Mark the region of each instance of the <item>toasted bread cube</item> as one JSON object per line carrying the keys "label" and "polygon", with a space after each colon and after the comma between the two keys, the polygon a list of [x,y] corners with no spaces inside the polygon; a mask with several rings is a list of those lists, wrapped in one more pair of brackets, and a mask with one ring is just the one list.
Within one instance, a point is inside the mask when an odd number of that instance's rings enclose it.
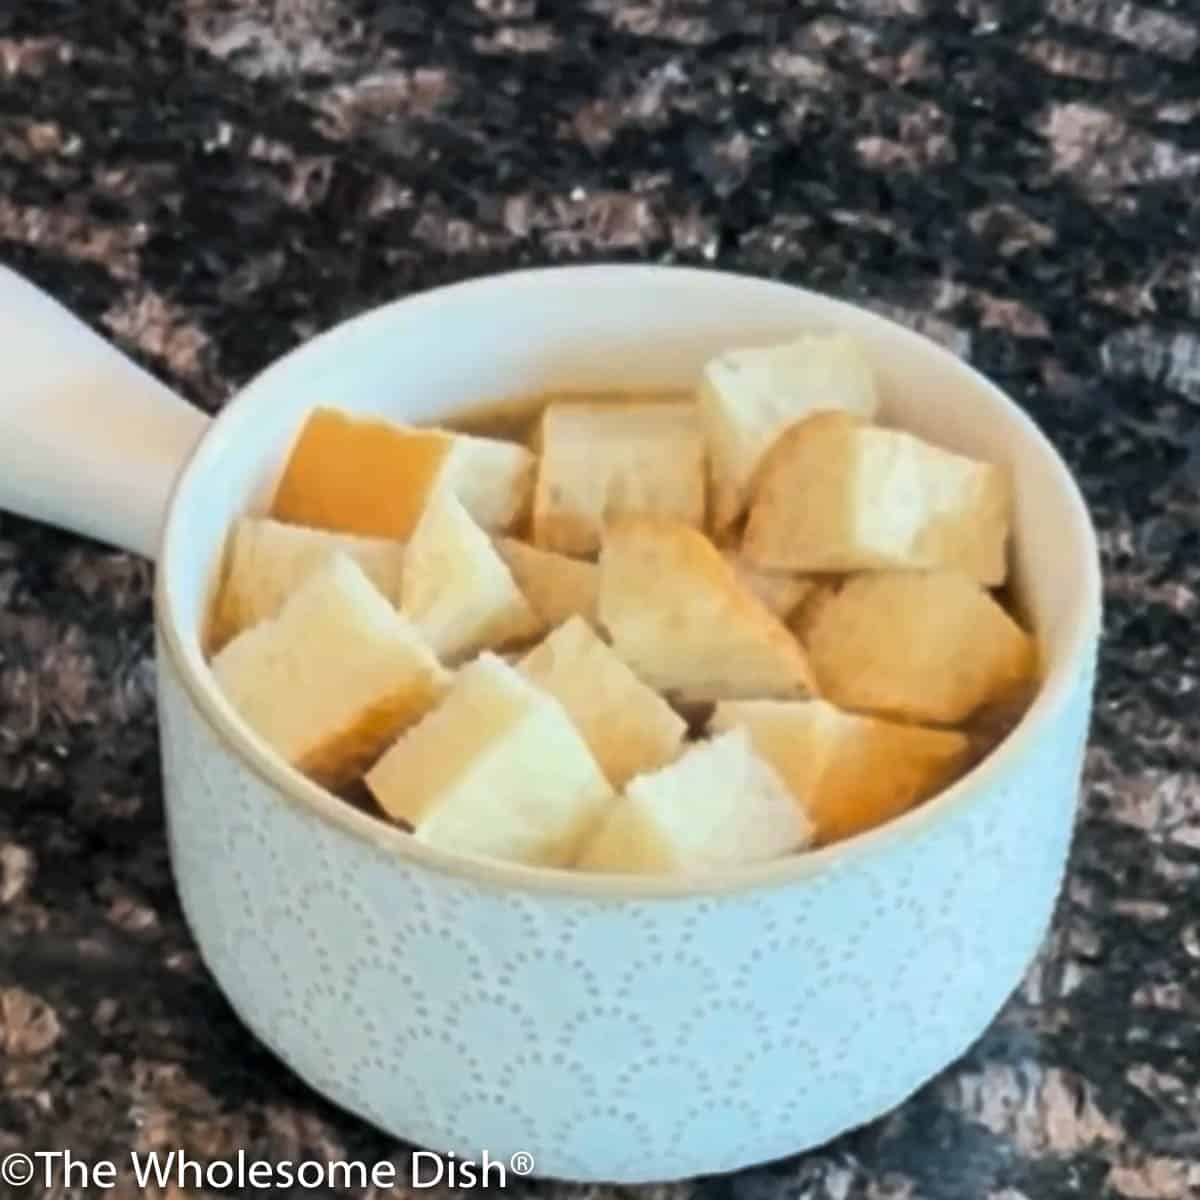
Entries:
{"label": "toasted bread cube", "polygon": [[970,747],[967,737],[959,732],[904,725],[844,712],[822,699],[806,701],[735,701],[718,704],[708,727],[715,734],[745,727],[756,752],[772,765],[813,820],[818,844],[830,844],[876,827],[920,803],[952,782],[967,767]]}
{"label": "toasted bread cube", "polygon": [[735,550],[727,549],[722,552],[733,567],[742,586],[751,592],[774,615],[785,622],[795,610],[811,596],[818,585],[817,580],[791,572],[762,571],[751,566]]}
{"label": "toasted bread cube", "polygon": [[452,690],[439,707],[401,737],[367,773],[366,784],[384,811],[395,820],[407,822],[417,840],[449,850],[532,865],[554,867],[568,864],[616,796],[605,776],[562,706],[489,651],[458,670]]}
{"label": "toasted bread cube", "polygon": [[625,406],[601,403],[552,403],[544,411],[541,425],[542,451],[533,500],[533,541],[541,548],[577,555],[591,555],[599,549],[605,522],[626,515],[664,515],[701,529],[704,525],[707,487],[704,438],[693,405],[674,403],[650,403]]}
{"label": "toasted bread cube", "polygon": [[843,582],[842,578],[834,576],[814,579],[811,589],[798,605],[790,612],[786,619],[787,626],[797,639],[806,647],[810,630],[825,606],[835,597]]}
{"label": "toasted bread cube", "polygon": [[788,430],[768,453],[761,467],[742,546],[747,561],[761,569],[849,572],[873,569],[956,569],[990,587],[1005,581],[1011,500],[1008,477],[999,467],[947,451],[905,432],[871,426],[844,414],[820,414]]}
{"label": "toasted bread cube", "polygon": [[818,411],[845,411],[873,420],[880,406],[873,370],[856,342],[845,334],[807,334],[788,343],[729,350],[705,365],[698,393],[698,405],[706,437],[714,485],[712,525],[720,531],[735,523],[749,505],[753,477],[767,451],[788,427]]}
{"label": "toasted bread cube", "polygon": [[596,619],[595,611],[600,571],[595,563],[540,549],[512,538],[502,537],[497,539],[497,548],[511,571],[518,586],[548,627],[556,627],[576,614],[594,625]]}
{"label": "toasted bread cube", "polygon": [[474,522],[461,502],[450,492],[438,492],[431,499],[407,547],[400,591],[400,606],[443,660],[453,664],[479,650],[502,647],[540,633],[544,625],[516,584],[512,574],[486,533]]}
{"label": "toasted bread cube", "polygon": [[404,548],[397,540],[334,533],[246,515],[238,519],[230,532],[226,557],[226,568],[214,610],[211,643],[217,650],[243,630],[277,615],[286,599],[335,551],[345,552],[359,564],[381,593],[394,602],[398,600]]}
{"label": "toasted bread cube", "polygon": [[553,631],[518,664],[523,674],[562,704],[615,788],[622,788],[632,776],[662,766],[678,756],[688,725],[661,696],[644,684],[598,636],[582,618],[575,615]]}
{"label": "toasted bread cube", "polygon": [[450,675],[412,624],[376,589],[360,566],[350,556],[336,551],[288,598],[277,615],[244,631],[215,656],[210,667],[226,698],[248,724],[289,763],[327,787],[340,787],[356,778],[400,731],[431,709],[449,687]]}
{"label": "toasted bread cube", "polygon": [[681,873],[767,861],[806,847],[812,835],[812,824],[773,768],[754,751],[746,730],[738,729],[689,747],[677,761],[655,772],[635,777],[581,853],[575,866],[584,871],[629,874]]}
{"label": "toasted bread cube", "polygon": [[815,693],[816,684],[803,649],[789,631],[740,583],[733,567],[702,533],[682,523],[664,518],[632,517],[610,524],[600,557],[599,620],[608,633],[615,651],[648,685],[682,703],[738,698],[801,698]]}
{"label": "toasted bread cube", "polygon": [[503,441],[434,429],[412,427],[375,418],[357,417],[333,409],[317,408],[310,414],[293,447],[274,497],[270,514],[280,520],[336,531],[409,540],[432,494],[448,490],[458,497],[472,517],[489,532],[508,532],[527,514],[536,460],[527,448]]}
{"label": "toasted bread cube", "polygon": [[878,572],[852,577],[823,607],[809,629],[807,645],[823,696],[842,708],[901,721],[958,726],[982,707],[1029,686],[1038,666],[1035,642],[979,583],[957,572]]}

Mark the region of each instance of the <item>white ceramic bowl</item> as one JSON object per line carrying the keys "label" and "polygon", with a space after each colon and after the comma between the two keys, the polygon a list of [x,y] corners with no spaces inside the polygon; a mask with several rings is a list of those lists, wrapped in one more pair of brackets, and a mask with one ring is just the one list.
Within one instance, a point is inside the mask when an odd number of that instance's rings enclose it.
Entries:
{"label": "white ceramic bowl", "polygon": [[[159,699],[170,849],[182,902],[204,960],[245,1024],[302,1078],[340,1105],[405,1140],[467,1158],[532,1153],[538,1173],[580,1180],[647,1181],[724,1171],[799,1152],[885,1113],[966,1050],[1015,987],[1044,934],[1064,872],[1089,718],[1101,611],[1095,538],[1077,488],[1050,444],[1008,398],[942,348],[875,315],[787,285],[723,273],[639,266],[597,266],[500,275],[407,298],[344,324],[284,358],[247,386],[206,430],[205,421],[12,275],[0,279],[4,338],[19,360],[0,402],[0,504],[156,556]],[[436,422],[465,405],[545,389],[689,386],[714,350],[834,325],[861,339],[882,378],[885,416],[944,445],[1008,465],[1016,481],[1015,575],[1046,655],[1046,682],[1018,728],[979,768],[931,802],[877,830],[828,849],[687,884],[667,878],[613,879],[466,860],[428,847],[325,793],[285,766],[243,725],[211,682],[197,634],[224,533],[238,512],[264,504],[304,414],[317,402],[417,422]],[[168,485],[188,453],[158,541]]]}

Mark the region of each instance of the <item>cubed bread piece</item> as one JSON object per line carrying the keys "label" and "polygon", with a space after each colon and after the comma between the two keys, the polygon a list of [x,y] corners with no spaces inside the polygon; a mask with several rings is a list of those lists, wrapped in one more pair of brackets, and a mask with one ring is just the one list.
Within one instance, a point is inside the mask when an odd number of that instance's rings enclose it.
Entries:
{"label": "cubed bread piece", "polygon": [[599,403],[552,403],[544,410],[541,426],[542,449],[533,501],[533,542],[543,548],[576,555],[590,555],[599,549],[604,524],[611,519],[634,514],[668,516],[700,529],[704,526],[707,484],[704,440],[694,406],[680,403],[613,404]]}
{"label": "cubed bread piece", "polygon": [[773,768],[755,752],[745,730],[737,729],[712,739],[691,745],[677,761],[655,772],[634,777],[591,839],[585,845],[576,864],[580,870],[624,874],[684,873],[754,863],[776,858],[807,846],[812,834],[812,824]]}
{"label": "cubed bread piece", "polygon": [[442,659],[452,664],[483,648],[498,648],[540,633],[544,625],[518,587],[491,539],[475,522],[452,491],[440,491],[432,497],[407,546],[400,590],[400,605]]}
{"label": "cubed bread piece", "polygon": [[609,634],[615,652],[649,685],[683,703],[734,698],[799,698],[815,694],[815,682],[802,646],[739,580],[733,567],[702,533],[680,522],[662,518],[634,517],[615,522],[608,529],[600,558],[599,621]]}
{"label": "cubed bread piece", "polygon": [[574,616],[551,632],[518,666],[523,674],[562,704],[615,788],[621,788],[633,775],[655,769],[673,760],[679,752],[688,726],[663,698],[641,681],[580,617]]}
{"label": "cubed bread piece", "polygon": [[844,414],[819,414],[786,431],[765,457],[755,484],[754,499],[741,548],[747,561],[760,569],[848,572],[872,569],[956,569],[989,586],[998,586],[1006,578],[1010,504],[1009,480],[1002,468],[944,450],[908,433],[871,426]]}
{"label": "cubed bread piece", "polygon": [[824,605],[809,629],[807,647],[823,696],[842,708],[909,722],[949,725],[959,725],[981,707],[1029,686],[1037,667],[1036,643],[982,586],[958,572],[880,572],[854,576]]}
{"label": "cubed bread piece", "polygon": [[723,552],[726,559],[734,568],[741,585],[754,594],[773,615],[785,621],[813,592],[818,585],[817,580],[792,572],[761,571],[748,564],[737,551],[727,548]]}
{"label": "cubed bread piece", "polygon": [[557,626],[576,614],[594,625],[599,572],[595,563],[540,549],[512,538],[502,537],[495,541],[518,586],[548,627]]}
{"label": "cubed bread piece", "polygon": [[218,649],[246,628],[277,615],[286,599],[335,551],[343,551],[355,560],[383,595],[394,602],[398,600],[404,546],[397,540],[334,533],[259,517],[239,517],[230,532],[226,554],[225,572],[215,606],[211,634],[212,649]]}
{"label": "cubed bread piece", "polygon": [[414,626],[377,590],[357,562],[344,553],[335,552],[287,599],[277,615],[244,631],[215,656],[210,667],[226,699],[248,724],[288,762],[327,787],[340,787],[360,774],[402,729],[423,715],[443,696],[451,677]]}
{"label": "cubed bread piece", "polygon": [[474,519],[489,532],[508,532],[527,514],[536,460],[527,448],[505,441],[403,425],[376,418],[358,417],[333,409],[317,408],[311,413],[292,448],[272,503],[271,514],[281,520],[329,530],[409,540],[432,494],[445,490],[457,496]]}
{"label": "cubed bread piece", "polygon": [[806,646],[810,630],[823,609],[837,593],[844,581],[839,575],[815,579],[810,590],[797,606],[791,611],[786,619],[786,623],[790,631]]}
{"label": "cubed bread piece", "polygon": [[719,703],[709,724],[710,733],[720,734],[736,728],[746,728],[756,752],[774,767],[815,823],[818,844],[829,844],[871,829],[915,806],[952,782],[968,766],[969,748],[968,738],[959,732],[904,725],[841,711],[825,700],[803,701],[736,701]]}
{"label": "cubed bread piece", "polygon": [[879,405],[874,371],[856,342],[845,334],[807,334],[785,344],[734,349],[721,354],[705,365],[698,393],[698,405],[706,437],[714,488],[711,519],[714,529],[724,529],[736,521],[749,504],[753,477],[764,455],[788,427],[818,411],[841,410],[874,419]]}
{"label": "cubed bread piece", "polygon": [[567,866],[616,796],[564,707],[491,652],[485,652],[457,672],[452,690],[439,707],[402,736],[367,773],[366,783],[380,806],[392,819],[407,822],[417,840],[449,850],[538,866]]}

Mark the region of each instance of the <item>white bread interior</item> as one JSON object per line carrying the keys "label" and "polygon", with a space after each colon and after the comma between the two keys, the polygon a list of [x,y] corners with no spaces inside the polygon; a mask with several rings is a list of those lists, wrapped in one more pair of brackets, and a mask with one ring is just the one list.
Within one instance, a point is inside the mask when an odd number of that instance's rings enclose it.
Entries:
{"label": "white bread interior", "polygon": [[439,487],[447,488],[460,500],[467,511],[481,527],[490,532],[507,532],[516,528],[528,517],[536,471],[536,458],[527,448],[508,441],[465,434],[454,434],[451,448],[438,481]]}
{"label": "white bread interior", "polygon": [[749,503],[752,480],[764,455],[789,426],[818,411],[841,410],[872,419],[877,415],[879,400],[873,369],[856,342],[842,333],[813,334],[778,345],[748,347],[726,351],[706,363],[698,391],[698,406],[707,441],[713,485],[712,524],[715,530],[725,529],[740,517]]}
{"label": "white bread interior", "polygon": [[841,711],[827,701],[816,699],[807,701],[731,701],[718,704],[707,727],[711,735],[745,727],[757,753],[773,766],[816,825],[815,842],[828,845],[865,831],[896,817],[942,789],[966,768],[970,748],[968,738],[960,732],[900,724]]}
{"label": "white bread interior", "polygon": [[988,586],[998,586],[1006,579],[1011,500],[1008,477],[1000,467],[956,454],[904,432],[872,426],[850,415],[827,413],[810,418],[785,432],[765,457],[755,483],[754,497],[741,549],[753,567],[786,571],[847,572],[871,569],[957,569]]}
{"label": "white bread interior", "polygon": [[544,625],[524,596],[490,538],[472,518],[455,493],[445,490],[434,493],[406,548],[400,591],[400,608],[422,632],[441,659],[453,664],[480,650],[498,648],[538,634]]}
{"label": "white bread interior", "polygon": [[704,527],[707,489],[705,443],[694,405],[668,402],[626,405],[566,402],[547,405],[540,425],[542,449],[533,499],[533,542],[542,548],[584,557],[598,551],[606,521],[626,515],[666,515],[697,528]]}
{"label": "white bread interior", "polygon": [[290,595],[276,616],[243,631],[213,658],[211,668],[221,691],[246,722],[288,762],[326,786],[337,787],[356,778],[398,732],[423,715],[443,696],[451,677],[414,626],[378,591],[355,560],[336,551]]}
{"label": "white bread interior", "polygon": [[816,684],[802,646],[739,580],[733,567],[702,533],[680,522],[663,518],[633,517],[609,525],[600,557],[599,619],[617,653],[647,684],[681,702],[701,702],[732,698],[797,698],[815,694]]}
{"label": "white bread interior", "polygon": [[642,682],[579,616],[572,617],[554,630],[520,662],[519,671],[562,704],[614,787],[620,789],[632,776],[661,767],[678,756],[687,730],[686,723],[659,694]]}
{"label": "white bread interior", "polygon": [[554,867],[568,865],[616,795],[562,706],[493,653],[485,652],[457,672],[453,688],[439,706],[397,741],[366,774],[366,784],[386,814],[407,823],[418,841],[449,850],[530,865]]}
{"label": "white bread interior", "polygon": [[624,874],[685,873],[766,861],[807,846],[812,833],[811,823],[774,769],[754,751],[746,730],[738,729],[688,747],[680,758],[660,770],[633,778],[603,823],[585,845],[576,864],[580,870]]}
{"label": "white bread interior", "polygon": [[960,572],[872,572],[852,577],[825,603],[808,628],[806,644],[823,696],[842,708],[907,722],[947,725],[960,725],[986,704],[998,703],[1030,686],[1037,671],[1037,645],[987,590]]}
{"label": "white bread interior", "polygon": [[398,602],[404,547],[398,540],[337,533],[290,524],[263,517],[244,516],[236,520],[229,534],[224,577],[216,602],[209,644],[215,651],[245,629],[277,615],[286,600],[313,571],[323,564],[334,551],[342,551],[354,559],[384,596]]}

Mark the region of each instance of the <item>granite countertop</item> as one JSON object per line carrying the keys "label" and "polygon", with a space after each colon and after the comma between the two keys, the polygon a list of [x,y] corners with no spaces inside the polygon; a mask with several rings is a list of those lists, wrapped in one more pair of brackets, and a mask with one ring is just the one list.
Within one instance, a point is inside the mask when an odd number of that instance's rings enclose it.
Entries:
{"label": "granite countertop", "polygon": [[[654,1189],[661,1200],[701,1193],[750,1200],[1042,1200],[1076,1196],[1160,1200],[1200,1193],[1200,636],[1200,188],[1200,15],[1186,3],[1103,0],[789,0],[667,4],[664,0],[411,0],[27,0],[0,10],[0,239],[2,255],[210,412],[272,357],[350,313],[411,290],[518,264],[609,258],[704,264],[774,274],[871,305],[947,342],[1010,390],[1042,424],[1079,475],[1102,534],[1108,624],[1081,817],[1060,911],[1040,958],[992,1028],[967,1056],[890,1117],[807,1156],[729,1178]],[[169,877],[156,756],[148,563],[0,514],[0,1152],[40,1142],[96,1160],[155,1143],[199,1155],[404,1161],[399,1147],[306,1091],[243,1031],[198,960]],[[597,1190],[533,1183],[546,1196],[601,1196]]]}

